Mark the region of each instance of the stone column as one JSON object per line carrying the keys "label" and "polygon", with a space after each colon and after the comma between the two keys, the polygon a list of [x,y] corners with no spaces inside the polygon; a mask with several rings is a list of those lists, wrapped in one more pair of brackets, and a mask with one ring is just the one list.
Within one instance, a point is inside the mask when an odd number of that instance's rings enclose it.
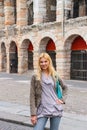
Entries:
{"label": "stone column", "polygon": [[4,1],[4,5],[5,19],[5,24],[6,26],[15,24],[15,19],[14,6],[14,2],[11,0],[6,0]]}
{"label": "stone column", "polygon": [[56,13],[56,21],[61,22],[62,22],[63,18],[63,14],[64,10],[63,8],[64,4],[64,0],[57,0],[57,4]]}
{"label": "stone column", "polygon": [[39,52],[38,51],[34,51],[33,56],[33,60],[34,72],[37,73],[38,63]]}
{"label": "stone column", "polygon": [[74,12],[73,8],[74,4],[74,1],[72,1],[71,4],[71,18],[73,18],[73,14]]}
{"label": "stone column", "polygon": [[22,54],[22,50],[18,48],[18,73],[21,74],[23,73],[22,64],[23,58]]}
{"label": "stone column", "polygon": [[7,73],[10,73],[10,55],[9,50],[9,46],[7,46],[6,54],[7,56],[7,71],[6,69]]}
{"label": "stone column", "polygon": [[0,28],[1,30],[4,26],[4,7],[3,0],[0,0]]}
{"label": "stone column", "polygon": [[0,49],[0,73],[2,70],[2,54]]}
{"label": "stone column", "polygon": [[59,49],[56,55],[56,62],[57,68],[56,66],[57,71],[62,78],[65,79],[70,79],[70,51],[65,51],[64,49],[60,49],[60,51]]}
{"label": "stone column", "polygon": [[20,74],[28,71],[28,55],[27,48],[26,47],[22,48],[22,47],[18,49],[18,73]]}
{"label": "stone column", "polygon": [[70,12],[71,14],[71,7],[72,3],[71,5],[72,1],[73,0],[57,0],[57,6],[56,15],[56,19],[58,22],[62,22],[63,20],[68,18],[69,14]]}
{"label": "stone column", "polygon": [[23,26],[27,25],[27,16],[28,18],[27,13],[27,0],[17,0],[17,25],[19,26]]}
{"label": "stone column", "polygon": [[34,0],[34,24],[36,24],[41,23],[46,21],[46,0]]}

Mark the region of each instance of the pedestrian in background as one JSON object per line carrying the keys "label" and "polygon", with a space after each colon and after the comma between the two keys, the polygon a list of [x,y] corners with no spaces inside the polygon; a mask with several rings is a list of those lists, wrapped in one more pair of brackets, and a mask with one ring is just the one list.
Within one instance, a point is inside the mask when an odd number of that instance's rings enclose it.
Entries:
{"label": "pedestrian in background", "polygon": [[59,81],[59,82],[62,88],[63,94],[64,95],[66,95],[67,89],[67,87],[60,78],[54,68],[52,64],[52,61],[50,56],[46,53],[41,53],[38,60],[38,67],[37,74],[32,76],[31,82],[30,95],[30,107],[31,117],[31,121],[34,126],[34,130],[44,130],[47,120],[50,119],[50,130],[58,130],[60,121],[62,116],[63,108],[62,106],[65,102],[63,98],[62,99],[58,99],[56,92],[56,82],[57,76]]}

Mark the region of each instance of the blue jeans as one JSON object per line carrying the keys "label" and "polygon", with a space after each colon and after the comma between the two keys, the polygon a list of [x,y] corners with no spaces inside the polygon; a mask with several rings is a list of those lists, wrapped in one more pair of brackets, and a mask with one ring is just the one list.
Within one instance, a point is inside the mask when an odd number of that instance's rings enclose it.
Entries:
{"label": "blue jeans", "polygon": [[[41,117],[43,118],[39,118],[37,121],[36,125],[35,125],[33,130],[44,130],[45,128],[46,122],[47,124],[48,117]],[[50,130],[58,130],[60,121],[61,119],[61,117],[57,117],[59,116],[55,117],[51,117],[50,120]]]}

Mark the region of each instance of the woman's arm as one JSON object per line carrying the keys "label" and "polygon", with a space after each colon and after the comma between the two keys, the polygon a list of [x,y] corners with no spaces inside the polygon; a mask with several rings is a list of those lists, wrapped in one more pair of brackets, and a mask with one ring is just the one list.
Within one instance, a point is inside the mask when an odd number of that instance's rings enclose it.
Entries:
{"label": "woman's arm", "polygon": [[30,86],[31,84],[30,89],[30,110],[31,116],[34,115],[36,115],[36,111],[35,102],[35,97],[36,99],[35,94],[35,76],[32,76]]}
{"label": "woman's arm", "polygon": [[63,94],[63,100],[65,100],[67,96],[68,88],[68,87],[59,76],[59,82],[61,86]]}

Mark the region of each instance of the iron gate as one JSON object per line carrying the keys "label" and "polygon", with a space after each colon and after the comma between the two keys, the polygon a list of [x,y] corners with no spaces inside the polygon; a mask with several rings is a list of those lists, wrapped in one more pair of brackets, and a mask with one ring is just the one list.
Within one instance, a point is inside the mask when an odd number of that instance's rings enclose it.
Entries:
{"label": "iron gate", "polygon": [[10,53],[10,72],[13,73],[17,73],[18,71],[18,59],[17,52],[13,53]]}
{"label": "iron gate", "polygon": [[33,70],[33,52],[32,51],[28,51],[28,70]]}
{"label": "iron gate", "polygon": [[81,51],[72,51],[71,54],[71,75],[70,73],[71,79],[83,80],[87,80],[87,51],[83,50]]}

